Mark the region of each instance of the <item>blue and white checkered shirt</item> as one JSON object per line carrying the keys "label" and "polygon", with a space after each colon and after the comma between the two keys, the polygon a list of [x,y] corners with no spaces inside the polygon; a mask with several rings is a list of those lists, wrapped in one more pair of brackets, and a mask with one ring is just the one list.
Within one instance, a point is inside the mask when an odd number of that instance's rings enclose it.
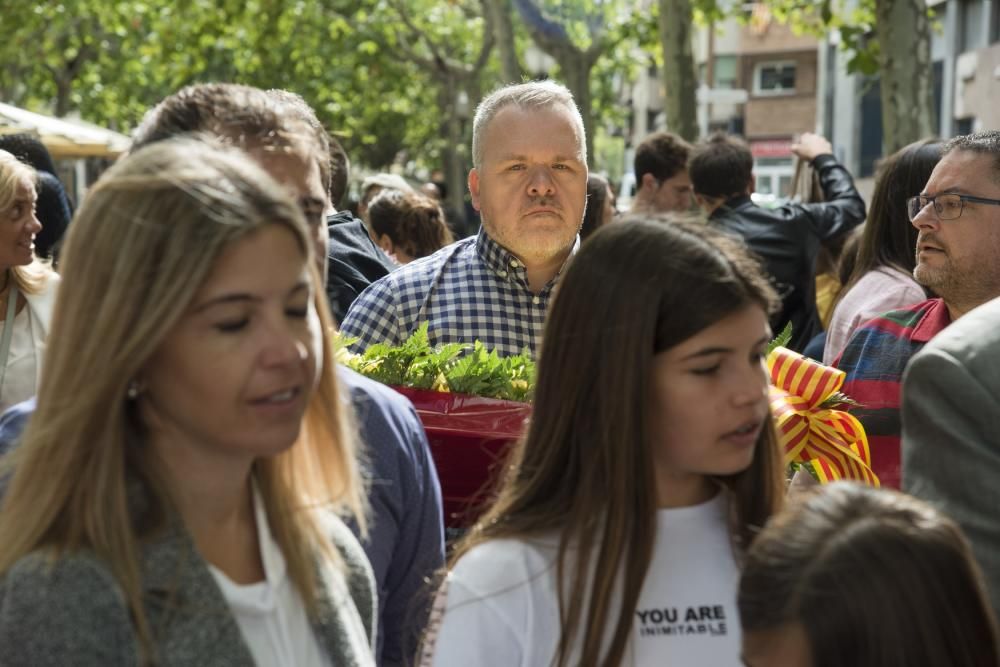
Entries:
{"label": "blue and white checkered shirt", "polygon": [[[424,322],[429,322],[429,337],[432,345],[451,343],[471,343],[478,340],[501,356],[512,356],[528,349],[534,358],[553,290],[566,265],[557,274],[537,295],[529,289],[526,270],[522,263],[507,250],[498,244],[481,228],[477,236],[464,239],[398,269],[366,288],[353,303],[341,327],[344,336],[359,338],[353,349],[360,352],[377,343],[400,345]],[[579,246],[578,238],[569,257],[574,255]]]}

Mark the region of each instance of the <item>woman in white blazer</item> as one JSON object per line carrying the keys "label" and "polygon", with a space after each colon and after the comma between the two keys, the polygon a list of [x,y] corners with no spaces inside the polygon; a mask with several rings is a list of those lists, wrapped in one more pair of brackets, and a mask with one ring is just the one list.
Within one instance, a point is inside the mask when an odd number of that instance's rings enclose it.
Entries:
{"label": "woman in white blazer", "polygon": [[51,315],[58,283],[58,275],[34,256],[34,237],[42,228],[35,214],[37,173],[29,166],[19,161],[10,153],[0,150],[0,275],[0,372],[0,410],[36,395],[46,338],[50,327]]}

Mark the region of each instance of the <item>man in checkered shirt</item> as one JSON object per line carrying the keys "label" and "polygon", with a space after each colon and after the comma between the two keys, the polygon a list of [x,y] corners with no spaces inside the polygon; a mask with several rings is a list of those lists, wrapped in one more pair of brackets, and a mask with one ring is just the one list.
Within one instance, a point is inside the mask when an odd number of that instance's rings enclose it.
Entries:
{"label": "man in checkered shirt", "polygon": [[569,258],[575,253],[586,203],[587,165],[583,121],[568,89],[547,80],[514,85],[499,89],[484,99],[477,109],[473,126],[473,165],[468,180],[473,206],[481,213],[482,226],[478,234],[450,245],[430,256],[410,263],[369,286],[352,305],[340,329],[345,336],[359,338],[354,350],[361,351],[376,343],[401,344],[424,322],[428,322],[431,344],[482,342],[503,357],[529,350],[534,356],[552,292]]}

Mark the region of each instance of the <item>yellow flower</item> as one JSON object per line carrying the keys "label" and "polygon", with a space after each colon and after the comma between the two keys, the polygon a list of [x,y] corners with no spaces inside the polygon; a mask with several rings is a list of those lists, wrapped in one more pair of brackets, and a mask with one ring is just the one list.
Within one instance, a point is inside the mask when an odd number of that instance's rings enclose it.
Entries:
{"label": "yellow flower", "polygon": [[452,392],[446,378],[443,372],[439,372],[431,388],[434,391],[448,393]]}

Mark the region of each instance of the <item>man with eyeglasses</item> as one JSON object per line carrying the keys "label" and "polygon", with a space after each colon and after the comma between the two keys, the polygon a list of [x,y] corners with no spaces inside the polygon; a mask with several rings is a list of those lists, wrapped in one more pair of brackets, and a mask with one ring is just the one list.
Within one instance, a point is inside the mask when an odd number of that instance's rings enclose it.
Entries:
{"label": "man with eyeglasses", "polygon": [[[942,158],[933,171],[921,195],[907,201],[910,221],[919,230],[914,278],[937,296],[904,309],[881,315],[858,328],[835,365],[848,374],[842,390],[861,405],[851,412],[862,422],[868,436],[874,469],[884,486],[899,488],[901,480],[900,442],[901,427],[900,418],[901,384],[906,364],[935,336],[969,311],[1000,296],[1000,132],[993,131],[955,138],[945,145]],[[940,420],[939,404],[925,405],[924,410],[907,429],[934,432],[929,426]],[[919,392],[926,382],[912,379],[907,382],[907,391]],[[997,361],[983,358],[978,363],[997,367]]]}
{"label": "man with eyeglasses", "polygon": [[[903,429],[903,490],[936,504],[958,522],[969,539],[978,562],[986,578],[994,609],[1000,611],[1000,523],[995,519],[1000,496],[1000,362],[1000,298],[995,298],[970,312],[939,335],[911,360],[904,377],[902,407]],[[996,297],[1000,290],[1000,262],[997,257],[1000,246],[1000,132],[993,131],[964,138],[964,154],[955,155],[970,160],[961,192],[938,196],[935,208],[944,217],[952,216],[953,232],[962,232],[961,221],[968,227],[978,226],[978,233],[965,230],[960,247],[952,237],[923,238],[926,253],[934,254],[934,245],[942,247],[940,258],[928,257],[928,264],[956,255],[957,250],[967,248],[980,257],[981,268],[972,281],[983,290],[978,299]],[[972,302],[956,306],[960,309],[971,307]],[[966,242],[980,240],[974,247]]]}

